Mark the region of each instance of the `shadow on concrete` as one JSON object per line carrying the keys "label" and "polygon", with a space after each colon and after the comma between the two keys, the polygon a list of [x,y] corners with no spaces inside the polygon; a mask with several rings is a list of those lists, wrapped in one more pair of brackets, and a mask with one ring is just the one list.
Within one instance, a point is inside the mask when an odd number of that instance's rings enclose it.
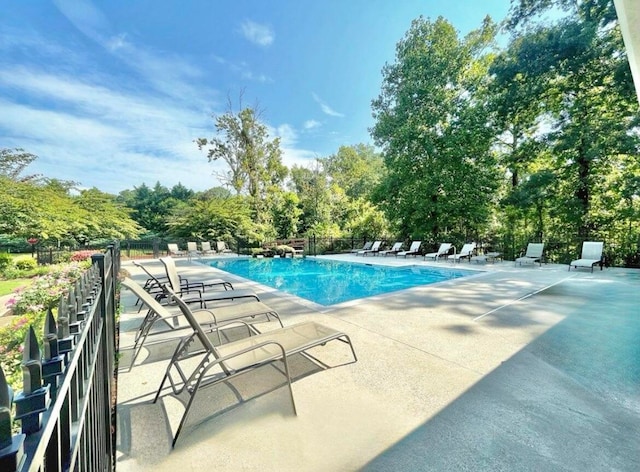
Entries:
{"label": "shadow on concrete", "polygon": [[[640,471],[640,317],[638,287],[625,279],[619,282],[592,280],[570,280],[556,287],[546,295],[553,297],[554,290],[566,297],[568,292],[584,302],[579,308],[486,376],[435,416],[365,466],[366,471],[410,470],[414,471],[479,470],[495,471],[544,470],[565,471],[605,470]],[[505,323],[498,318],[491,318],[488,323]]]}

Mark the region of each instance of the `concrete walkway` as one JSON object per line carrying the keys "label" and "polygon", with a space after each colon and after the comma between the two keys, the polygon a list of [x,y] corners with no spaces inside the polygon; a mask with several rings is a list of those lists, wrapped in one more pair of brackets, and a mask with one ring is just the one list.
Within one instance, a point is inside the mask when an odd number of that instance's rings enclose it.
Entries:
{"label": "concrete walkway", "polygon": [[[179,271],[190,279],[224,276],[234,281],[235,288],[254,288],[264,302],[277,309],[286,325],[312,319],[349,334],[355,347],[359,362],[317,372],[318,368],[298,361],[294,369],[294,392],[299,415],[293,415],[285,388],[255,391],[263,378],[246,374],[246,383],[234,386],[239,392],[257,397],[238,405],[222,391],[207,392],[173,451],[170,442],[183,410],[183,405],[165,392],[157,404],[151,402],[174,346],[172,342],[151,344],[145,349],[132,370],[119,373],[118,396],[118,471],[305,471],[576,470],[640,470],[640,362],[638,347],[640,336],[640,272],[613,268],[594,272],[567,272],[567,266],[546,265],[517,268],[510,262],[476,266],[484,271],[477,276],[339,305],[327,310],[316,310],[311,304],[254,283],[243,281],[186,259],[178,262]],[[130,293],[124,289],[121,325],[121,365],[128,364],[127,348],[141,319]],[[316,352],[317,357],[333,366],[348,361],[347,348],[332,342]],[[430,265],[420,260],[370,257],[367,263]],[[134,279],[146,280],[133,265],[123,263]],[[262,323],[260,330],[276,329],[276,323]],[[151,261],[151,267],[160,275],[162,265]],[[344,260],[363,260],[352,256],[336,256]]]}

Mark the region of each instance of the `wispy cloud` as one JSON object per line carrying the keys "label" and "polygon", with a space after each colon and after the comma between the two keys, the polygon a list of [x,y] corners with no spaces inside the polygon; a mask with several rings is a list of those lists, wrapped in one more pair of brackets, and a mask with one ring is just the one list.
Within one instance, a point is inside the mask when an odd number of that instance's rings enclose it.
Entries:
{"label": "wispy cloud", "polygon": [[316,93],[312,93],[313,98],[319,105],[323,113],[324,113],[330,116],[339,117],[344,117],[344,114],[336,111],[324,102]]}
{"label": "wispy cloud", "polygon": [[[203,71],[191,61],[177,55],[163,51],[153,51],[139,45],[125,33],[116,31],[101,11],[90,0],[56,0],[55,4],[61,13],[83,34],[104,48],[104,50],[118,59],[138,74],[139,78],[159,91],[173,97],[192,100],[200,99],[204,96],[201,84],[191,83],[203,77]],[[209,99],[213,99],[214,93],[209,95]]]}
{"label": "wispy cloud", "polygon": [[271,46],[275,38],[275,34],[269,26],[260,24],[250,20],[245,20],[241,25],[241,29],[242,33],[246,39],[253,43],[263,47]]}
{"label": "wispy cloud", "polygon": [[[120,70],[114,75],[96,67],[95,57],[72,44],[67,46],[48,37],[16,30],[0,31],[0,49],[8,53],[0,57],[0,131],[4,147],[22,147],[40,157],[30,167],[30,172],[43,174],[48,177],[75,181],[86,187],[95,186],[112,194],[142,184],[154,185],[157,181],[170,187],[180,182],[197,191],[221,185],[215,175],[225,171],[225,163],[218,161],[209,163],[204,152],[199,151],[193,140],[198,137],[209,137],[215,133],[211,113],[221,113],[214,99],[216,91],[209,89],[200,76],[199,69],[185,59],[152,53],[132,44],[127,34],[109,36],[104,42],[105,54],[126,59],[125,64],[138,60],[137,74]],[[300,164],[314,156],[313,152],[299,148],[296,130],[288,125],[281,125],[272,132],[282,138],[283,162],[287,165]],[[18,63],[10,61],[18,49],[23,60]],[[171,73],[171,64],[178,65],[179,72]],[[155,73],[157,81],[150,80]]]}
{"label": "wispy cloud", "polygon": [[303,126],[305,130],[310,130],[318,128],[322,126],[322,123],[316,120],[311,119],[304,122]]}

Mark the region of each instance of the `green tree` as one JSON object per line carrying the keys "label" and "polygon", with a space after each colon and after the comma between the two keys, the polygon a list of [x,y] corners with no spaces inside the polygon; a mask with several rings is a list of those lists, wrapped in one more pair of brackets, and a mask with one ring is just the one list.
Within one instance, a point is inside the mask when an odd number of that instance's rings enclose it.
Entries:
{"label": "green tree", "polygon": [[255,227],[252,221],[251,210],[246,198],[242,196],[235,196],[228,198],[193,199],[176,207],[168,219],[168,223],[171,233],[177,237],[192,238],[203,240],[213,239],[218,240],[227,240],[241,238],[250,241],[260,241],[260,235],[255,232]]}
{"label": "green tree", "polygon": [[71,198],[73,202],[84,214],[84,232],[72,235],[79,242],[86,242],[97,239],[129,239],[137,237],[141,233],[141,228],[130,216],[131,210],[117,201],[115,196],[103,192],[95,188],[82,190],[79,196]]}
{"label": "green tree", "polygon": [[[556,198],[568,235],[577,235],[579,240],[603,236],[605,219],[601,213],[609,210],[596,204],[607,200],[606,193],[619,193],[617,189],[609,188],[607,174],[620,167],[622,156],[637,155],[640,148],[636,130],[640,122],[631,76],[612,1],[586,0],[582,2],[570,2],[562,0],[525,0],[515,3],[509,23],[515,35],[520,35],[522,42],[528,44],[528,60],[519,64],[519,72],[530,77],[530,83],[538,80],[548,85],[548,92],[537,97],[543,105],[547,123],[546,132],[540,137],[548,146],[555,160],[554,167],[560,184]],[[540,14],[551,8],[561,8],[567,10],[567,16],[553,24],[536,22]]]}
{"label": "green tree", "polygon": [[130,216],[142,227],[153,234],[164,235],[168,232],[167,220],[173,209],[182,201],[187,201],[193,192],[185,188],[180,183],[171,190],[157,182],[154,187],[150,189],[145,183],[131,190],[126,190],[119,193],[118,200],[133,210]]}
{"label": "green tree", "polygon": [[36,155],[26,152],[21,148],[10,149],[6,148],[2,148],[0,151],[0,176],[4,176],[14,180],[31,180],[37,177],[35,175],[20,177],[20,175],[26,167],[28,167],[33,161],[37,159]]}
{"label": "green tree", "polygon": [[396,62],[383,68],[383,83],[381,93],[372,103],[376,123],[370,132],[381,149],[388,172],[376,193],[376,199],[397,231],[408,236],[438,239],[444,234],[456,233],[460,239],[475,238],[487,221],[497,181],[494,158],[490,148],[494,134],[488,124],[489,114],[485,101],[491,55],[486,51],[492,44],[496,28],[488,17],[481,28],[460,39],[452,25],[442,18],[432,22],[421,17],[413,21],[410,29],[396,47]]}
{"label": "green tree", "polygon": [[347,196],[354,198],[369,198],[384,174],[384,163],[382,158],[371,145],[359,144],[352,146],[341,146],[336,154],[319,160],[331,180],[344,190]]}
{"label": "green tree", "polygon": [[195,139],[199,149],[207,148],[208,161],[222,160],[228,165],[228,172],[218,176],[222,182],[234,189],[237,195],[249,195],[255,225],[261,227],[262,232],[269,233],[272,228],[271,214],[265,204],[269,188],[282,184],[288,173],[288,169],[282,164],[279,138],[269,139],[267,127],[259,121],[259,116],[253,108],[243,108],[236,114],[229,103],[229,111],[221,116],[214,116],[216,136],[210,139],[204,138]]}

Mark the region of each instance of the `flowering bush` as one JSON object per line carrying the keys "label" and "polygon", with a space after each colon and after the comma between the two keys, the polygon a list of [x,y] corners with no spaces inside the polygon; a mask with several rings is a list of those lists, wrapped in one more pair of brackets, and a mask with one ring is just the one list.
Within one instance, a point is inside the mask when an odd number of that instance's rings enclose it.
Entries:
{"label": "flowering bush", "polygon": [[48,307],[52,308],[57,305],[61,295],[65,294],[81,275],[90,266],[90,262],[85,262],[51,266],[47,274],[34,278],[33,282],[28,288],[18,289],[5,305],[12,310],[15,318],[9,326],[0,329],[0,362],[8,382],[14,390],[22,388],[22,376],[21,365],[23,345],[29,326],[32,325],[40,342],[44,331],[44,322]]}
{"label": "flowering bush", "polygon": [[16,391],[22,389],[22,376],[21,363],[22,359],[23,345],[29,326],[33,326],[34,330],[36,334],[44,332],[44,319],[46,318],[39,313],[31,313],[20,317],[16,317],[9,326],[0,329],[0,363],[5,374],[6,379],[9,385]]}
{"label": "flowering bush", "polygon": [[99,251],[88,250],[84,250],[82,251],[78,251],[72,254],[70,258],[71,261],[76,262],[84,261],[90,259],[92,255],[97,253]]}
{"label": "flowering bush", "polygon": [[70,264],[55,266],[45,275],[34,278],[32,284],[27,288],[14,292],[15,296],[11,298],[7,304],[12,310],[14,315],[18,316],[30,313],[46,313],[47,308],[53,308],[56,304],[63,293],[66,293],[70,285],[75,282],[86,268],[86,264],[72,263]]}

